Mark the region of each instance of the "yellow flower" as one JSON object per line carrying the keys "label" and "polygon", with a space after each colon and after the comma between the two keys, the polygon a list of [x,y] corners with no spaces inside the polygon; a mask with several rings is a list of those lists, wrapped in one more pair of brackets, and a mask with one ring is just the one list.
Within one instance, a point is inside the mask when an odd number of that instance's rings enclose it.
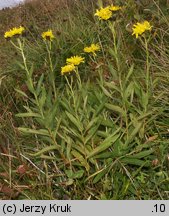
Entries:
{"label": "yellow flower", "polygon": [[111,18],[112,16],[112,11],[108,8],[110,7],[104,7],[106,8],[101,7],[100,10],[96,10],[96,13],[94,15],[99,17],[100,20],[107,20]]}
{"label": "yellow flower", "polygon": [[84,48],[84,52],[89,53],[93,53],[94,56],[96,56],[96,53],[95,52],[100,50],[100,46],[97,44],[91,44],[91,46],[87,47]]}
{"label": "yellow flower", "polygon": [[80,63],[84,63],[84,58],[80,56],[74,56],[70,58],[67,58],[66,60],[67,64],[72,64],[76,66],[80,64]]}
{"label": "yellow flower", "polygon": [[51,41],[55,38],[54,37],[52,30],[48,30],[48,31],[42,33],[42,35],[41,35],[44,40],[48,40]]}
{"label": "yellow flower", "polygon": [[119,6],[115,6],[111,5],[110,7],[109,5],[109,10],[113,11],[117,11],[122,9],[123,8]]}
{"label": "yellow flower", "polygon": [[138,36],[143,34],[146,30],[150,30],[149,31],[153,28],[152,27],[148,21],[145,21],[141,23],[137,22],[138,23],[134,24],[132,29],[133,31],[132,35],[134,35],[135,33],[137,39],[138,37]]}
{"label": "yellow flower", "polygon": [[12,29],[8,30],[10,31],[5,32],[4,36],[7,40],[7,38],[12,38],[14,36],[18,35],[22,35],[22,34],[25,29],[24,27],[20,26],[21,27],[17,28],[16,27]]}
{"label": "yellow flower", "polygon": [[63,76],[66,72],[67,73],[71,72],[75,70],[75,66],[72,64],[68,64],[70,65],[66,65],[63,67],[61,67],[61,73]]}

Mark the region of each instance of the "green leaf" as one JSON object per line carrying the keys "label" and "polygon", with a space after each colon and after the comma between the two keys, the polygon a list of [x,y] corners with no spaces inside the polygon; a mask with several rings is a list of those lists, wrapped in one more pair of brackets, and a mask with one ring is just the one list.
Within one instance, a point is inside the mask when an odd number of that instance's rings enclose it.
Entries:
{"label": "green leaf", "polygon": [[77,142],[72,144],[72,148],[76,150],[80,153],[85,157],[86,155],[87,153],[88,155],[89,151],[86,147],[88,146],[85,146],[81,143]]}
{"label": "green leaf", "polygon": [[65,170],[65,172],[68,178],[72,178],[73,172],[72,170]]}
{"label": "green leaf", "polygon": [[129,156],[126,157],[130,158],[133,158],[140,159],[145,157],[153,153],[154,152],[153,148],[152,150],[149,150],[143,151],[139,153]]}
{"label": "green leaf", "polygon": [[[109,48],[109,52],[116,60],[117,54],[116,53],[113,49]],[[112,28],[111,29],[112,31]]]}
{"label": "green leaf", "polygon": [[58,102],[56,101],[55,103],[50,109],[48,113],[45,118],[45,124],[47,128],[51,128],[52,130],[53,126],[54,122],[55,122],[55,118],[58,106]]}
{"label": "green leaf", "polygon": [[117,92],[121,93],[121,90],[120,89],[115,83],[111,82],[105,82],[105,86],[112,90],[116,90]]}
{"label": "green leaf", "polygon": [[78,179],[82,177],[83,177],[84,173],[84,170],[80,170],[75,172],[75,173],[71,170],[66,170],[65,172],[68,178],[74,179]]}
{"label": "green leaf", "polygon": [[141,99],[141,104],[144,109],[147,110],[147,108],[149,101],[149,93],[147,92],[142,91],[142,95],[140,99]]}
{"label": "green leaf", "polygon": [[33,94],[35,93],[34,87],[31,79],[28,79],[26,82],[26,84],[30,92]]}
{"label": "green leaf", "polygon": [[66,111],[67,112],[65,112],[70,121],[75,125],[73,126],[76,126],[79,131],[83,131],[83,127],[82,123],[77,120],[74,116]]}
{"label": "green leaf", "polygon": [[118,134],[116,135],[114,134],[108,137],[98,146],[91,152],[88,154],[87,158],[90,158],[96,155],[97,154],[98,154],[103,151],[112,146],[113,143],[118,139],[120,135]]}
{"label": "green leaf", "polygon": [[101,87],[101,88],[104,94],[108,97],[112,99],[112,95],[107,89],[102,86]]}
{"label": "green leaf", "polygon": [[121,162],[125,164],[139,166],[146,167],[150,166],[149,162],[147,161],[143,161],[139,159],[126,157],[119,160],[121,161]]}
{"label": "green leaf", "polygon": [[102,102],[95,111],[93,117],[95,117],[99,115],[103,110],[105,106],[105,100],[102,101]]}
{"label": "green leaf", "polygon": [[126,116],[126,113],[125,112],[121,107],[107,103],[106,102],[105,107],[110,110],[121,114],[122,116]]}
{"label": "green leaf", "polygon": [[115,128],[116,127],[113,121],[112,121],[108,119],[103,119],[100,124],[106,127]]}
{"label": "green leaf", "polygon": [[126,77],[125,81],[125,85],[126,85],[128,81],[134,70],[134,64],[132,64]]}
{"label": "green leaf", "polygon": [[53,132],[53,135],[55,139],[58,132],[59,127],[60,128],[62,117],[59,117],[61,118],[57,119],[56,127]]}
{"label": "green leaf", "polygon": [[124,95],[125,100],[127,100],[129,96],[134,94],[134,84],[135,83],[131,82],[130,83],[125,90]]}
{"label": "green leaf", "polygon": [[100,118],[99,117],[95,117],[97,118],[92,119],[86,127],[85,131],[86,133],[89,129],[90,131],[90,128],[96,124],[98,123],[96,122],[98,122]]}
{"label": "green leaf", "polygon": [[42,87],[41,96],[39,100],[39,104],[42,109],[44,105],[46,100],[46,90],[44,86]]}
{"label": "green leaf", "polygon": [[148,116],[153,114],[153,111],[149,111],[151,112],[144,113],[137,118],[137,120],[141,120],[147,117],[148,117]]}
{"label": "green leaf", "polygon": [[37,113],[19,113],[14,116],[19,117],[39,117],[40,119],[41,115]]}
{"label": "green leaf", "polygon": [[23,64],[22,64],[18,61],[16,61],[17,65],[22,69],[25,70],[25,68]]}
{"label": "green leaf", "polygon": [[[70,111],[70,109],[69,104],[65,103],[63,100],[59,100],[60,103],[62,107],[62,110],[64,107],[65,110]],[[66,102],[67,102],[67,101],[66,100]]]}
{"label": "green leaf", "polygon": [[29,74],[31,78],[34,70],[34,65],[32,64],[29,70],[29,72],[31,74]]}
{"label": "green leaf", "polygon": [[25,92],[22,91],[18,89],[16,89],[14,90],[23,96],[27,98],[28,98],[28,97]]}
{"label": "green leaf", "polygon": [[50,160],[56,160],[56,157],[54,157],[42,154],[41,156],[40,154],[40,158]]}
{"label": "green leaf", "polygon": [[29,108],[31,107],[25,106],[23,106],[26,110],[28,113],[35,113]]}
{"label": "green leaf", "polygon": [[110,134],[109,133],[104,131],[99,131],[98,129],[97,134],[97,135],[103,138],[106,138],[110,136]]}
{"label": "green leaf", "polygon": [[75,174],[74,172],[73,179],[75,178],[75,179],[83,177],[84,173],[84,170],[79,170],[78,172],[77,170]]}
{"label": "green leaf", "polygon": [[49,136],[49,134],[47,130],[43,129],[41,129],[37,130],[28,128],[18,127],[18,129],[19,131],[24,133],[35,134],[40,135]]}
{"label": "green leaf", "polygon": [[97,131],[100,125],[99,123],[98,125],[97,125],[91,129],[88,133],[89,134],[85,137],[84,142],[84,144],[87,144],[89,141],[90,140],[93,138]]}
{"label": "green leaf", "polygon": [[71,153],[82,165],[83,166],[85,167],[86,171],[89,171],[90,168],[89,165],[82,155],[78,152],[79,151],[74,150],[72,151],[71,152]]}
{"label": "green leaf", "polygon": [[[115,66],[110,63],[108,63],[108,67],[111,74],[113,78],[113,79],[117,80],[118,78],[118,71],[113,67]],[[113,52],[113,54],[114,54],[114,53]]]}
{"label": "green leaf", "polygon": [[134,130],[130,133],[128,138],[127,139],[125,143],[125,145],[127,145],[131,142],[132,142],[136,135],[140,130],[142,126],[142,122],[138,122],[135,126]]}
{"label": "green leaf", "polygon": [[35,157],[38,156],[39,156],[47,152],[58,149],[59,147],[60,146],[53,145],[52,146],[48,146],[37,152],[33,154],[28,154]]}
{"label": "green leaf", "polygon": [[108,171],[108,168],[104,169],[103,169],[98,172],[96,173],[98,173],[95,177],[93,181],[94,184],[98,182]]}
{"label": "green leaf", "polygon": [[42,84],[44,78],[44,74],[42,74],[38,82],[36,91],[37,97],[40,93]]}
{"label": "green leaf", "polygon": [[118,157],[122,156],[120,155],[116,152],[112,151],[113,152],[105,152],[97,155],[92,158],[97,159],[105,159],[109,158],[113,159],[117,157]]}

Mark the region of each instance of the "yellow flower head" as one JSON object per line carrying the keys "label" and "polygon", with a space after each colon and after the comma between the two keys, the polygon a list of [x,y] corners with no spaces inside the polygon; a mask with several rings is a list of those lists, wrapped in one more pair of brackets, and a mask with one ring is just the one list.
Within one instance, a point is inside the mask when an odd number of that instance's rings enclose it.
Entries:
{"label": "yellow flower head", "polygon": [[109,7],[102,8],[101,6],[100,10],[96,10],[96,13],[94,15],[99,17],[100,20],[107,20],[111,18],[112,16],[112,12]]}
{"label": "yellow flower head", "polygon": [[69,73],[75,70],[75,66],[72,64],[70,64],[68,65],[63,66],[65,67],[61,67],[61,74],[64,75],[65,73]]}
{"label": "yellow flower head", "polygon": [[44,40],[48,40],[51,41],[55,38],[54,37],[52,30],[48,30],[48,31],[42,33],[42,35],[41,35]]}
{"label": "yellow flower head", "polygon": [[73,64],[73,65],[77,66],[81,63],[84,63],[84,58],[80,56],[74,56],[70,58],[67,58],[66,60],[67,64]]}
{"label": "yellow flower head", "polygon": [[11,38],[14,36],[22,35],[22,34],[25,29],[24,27],[20,26],[21,27],[17,28],[16,27],[12,29],[8,30],[10,31],[5,32],[4,36],[6,39]]}
{"label": "yellow flower head", "polygon": [[91,44],[91,46],[87,47],[84,48],[84,52],[89,53],[93,53],[94,56],[96,56],[96,53],[95,52],[100,50],[100,46],[97,44]]}
{"label": "yellow flower head", "polygon": [[122,9],[123,8],[119,6],[115,6],[111,5],[110,7],[109,5],[109,10],[113,11],[117,11]]}
{"label": "yellow flower head", "polygon": [[143,34],[145,31],[149,30],[149,32],[152,28],[152,27],[148,21],[145,21],[141,23],[137,22],[138,23],[134,24],[132,29],[133,31],[132,35],[135,35],[137,39],[138,37],[138,36]]}

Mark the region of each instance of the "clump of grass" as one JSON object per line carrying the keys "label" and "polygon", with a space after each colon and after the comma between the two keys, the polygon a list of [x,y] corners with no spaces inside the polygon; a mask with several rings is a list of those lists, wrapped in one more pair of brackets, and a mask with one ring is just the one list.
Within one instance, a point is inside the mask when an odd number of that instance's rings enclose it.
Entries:
{"label": "clump of grass", "polygon": [[[167,109],[168,105],[167,87],[168,83],[167,68],[167,28],[168,18],[160,5],[153,1],[151,5],[152,11],[147,9],[148,13],[142,13],[144,7],[136,5],[133,1],[127,1],[124,5],[117,1],[118,10],[110,12],[108,6],[111,2],[95,4],[91,1],[85,2],[77,1],[71,4],[67,0],[65,5],[59,13],[58,19],[52,17],[50,25],[47,21],[47,29],[41,29],[41,23],[35,17],[33,27],[37,27],[36,37],[29,28],[25,26],[30,37],[11,37],[10,41],[4,43],[11,43],[17,54],[17,63],[13,69],[15,73],[20,73],[20,80],[17,85],[11,85],[10,89],[4,84],[2,85],[1,100],[4,105],[12,102],[12,130],[8,120],[3,114],[2,136],[12,142],[13,151],[9,145],[6,153],[1,154],[3,165],[0,172],[7,175],[1,175],[2,184],[11,190],[10,197],[36,199],[168,199],[168,115]],[[97,52],[85,52],[85,47],[90,48],[91,44],[97,44]],[[103,16],[101,6],[106,8],[108,16]],[[131,35],[135,30],[138,34],[138,39]],[[9,92],[7,100],[3,100],[5,93]],[[43,38],[41,37],[42,31],[48,31]],[[50,9],[51,4],[43,6],[47,9]],[[149,20],[149,27],[143,20]],[[16,93],[10,94],[14,88]],[[160,25],[163,16],[163,26]],[[7,135],[7,129],[12,132]],[[30,5],[37,4],[38,0]],[[49,10],[50,17],[53,12]],[[6,194],[3,189],[2,195]],[[139,23],[134,27],[134,23]],[[2,113],[6,112],[4,108]]]}

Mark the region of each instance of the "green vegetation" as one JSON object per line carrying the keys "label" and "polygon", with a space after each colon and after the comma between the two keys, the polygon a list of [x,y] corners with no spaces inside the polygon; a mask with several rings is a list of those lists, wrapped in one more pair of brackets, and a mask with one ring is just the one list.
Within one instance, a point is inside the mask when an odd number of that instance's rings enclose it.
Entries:
{"label": "green vegetation", "polygon": [[[168,153],[169,135],[169,90],[169,76],[168,72],[169,64],[169,34],[168,30],[169,22],[169,5],[167,1],[137,1],[132,0],[124,1],[117,0],[115,5],[122,6],[121,10],[113,11],[110,20],[100,20],[94,15],[100,7],[110,5],[111,1],[81,1],[52,1],[40,1],[36,0],[25,4],[20,8],[16,8],[0,11],[1,24],[0,71],[0,198],[5,199],[116,199],[169,199],[169,157]],[[76,55],[86,58],[84,62],[75,67],[75,71],[61,75],[61,70],[66,64],[66,59]],[[132,35],[133,25],[144,20],[148,21],[152,28],[137,37]],[[23,36],[13,37],[9,40],[4,39],[4,34],[9,28],[24,26],[25,30]],[[96,44],[101,48],[94,54],[84,52],[84,48],[92,44]],[[53,40],[43,40],[41,33],[51,29],[55,37]]]}

